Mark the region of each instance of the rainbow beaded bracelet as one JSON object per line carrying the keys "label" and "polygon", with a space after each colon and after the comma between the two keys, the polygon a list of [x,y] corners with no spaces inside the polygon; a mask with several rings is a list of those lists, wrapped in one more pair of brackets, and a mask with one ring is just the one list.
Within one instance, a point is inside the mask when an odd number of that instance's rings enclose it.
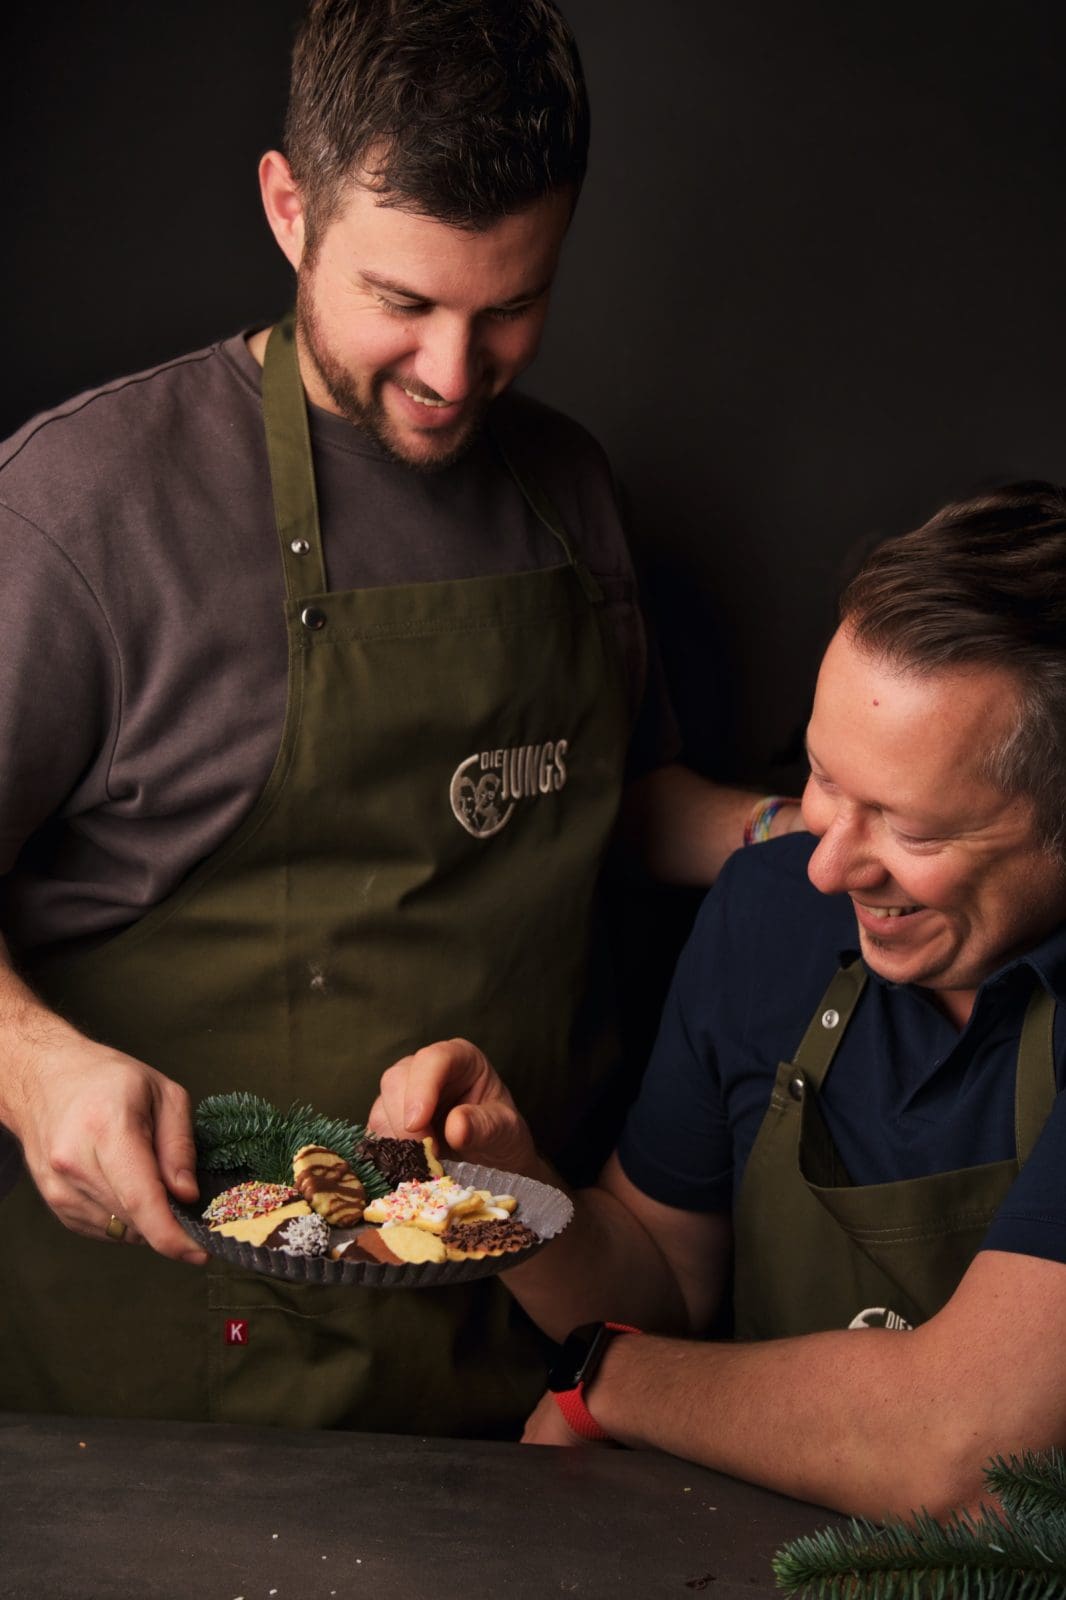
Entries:
{"label": "rainbow beaded bracelet", "polygon": [[777,795],[771,795],[759,799],[754,806],[744,827],[743,842],[746,847],[770,839],[773,821],[779,811],[786,807],[798,806],[801,802],[796,798]]}

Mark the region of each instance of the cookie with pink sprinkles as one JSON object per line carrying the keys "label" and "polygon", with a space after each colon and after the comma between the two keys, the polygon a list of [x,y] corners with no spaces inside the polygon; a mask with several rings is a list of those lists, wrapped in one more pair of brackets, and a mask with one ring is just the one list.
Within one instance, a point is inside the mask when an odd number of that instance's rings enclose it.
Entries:
{"label": "cookie with pink sprinkles", "polygon": [[277,1210],[300,1197],[297,1191],[290,1185],[252,1180],[240,1183],[226,1190],[211,1201],[202,1214],[203,1220],[212,1226],[260,1216]]}

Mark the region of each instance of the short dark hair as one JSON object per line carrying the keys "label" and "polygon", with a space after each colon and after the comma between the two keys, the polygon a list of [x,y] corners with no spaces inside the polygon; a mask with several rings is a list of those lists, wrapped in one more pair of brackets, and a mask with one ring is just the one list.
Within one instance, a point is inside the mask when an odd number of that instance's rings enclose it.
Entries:
{"label": "short dark hair", "polygon": [[476,231],[557,191],[579,190],[587,162],[590,111],[574,35],[551,0],[312,0],[295,45],[285,135],[286,155],[303,196],[311,247],[338,208],[345,183],[362,174],[387,204]]}
{"label": "short dark hair", "polygon": [[895,661],[905,670],[927,673],[979,665],[1003,669],[1014,675],[1019,691],[1019,718],[1006,739],[986,758],[984,773],[1003,793],[1031,798],[1045,847],[1066,858],[1066,488],[1044,481],[1018,482],[946,506],[917,530],[879,544],[844,591],[840,605],[840,622],[859,647]]}

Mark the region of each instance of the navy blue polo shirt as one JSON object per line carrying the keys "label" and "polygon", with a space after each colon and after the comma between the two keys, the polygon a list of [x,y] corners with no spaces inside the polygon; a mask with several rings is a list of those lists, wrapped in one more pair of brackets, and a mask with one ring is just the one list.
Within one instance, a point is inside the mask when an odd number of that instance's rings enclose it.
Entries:
{"label": "navy blue polo shirt", "polygon": [[[618,1153],[627,1176],[644,1194],[671,1206],[702,1212],[732,1211],[747,1160],[767,1107],[779,1062],[791,1059],[836,969],[858,951],[855,919],[848,896],[823,896],[811,886],[805,870],[815,841],[797,833],[733,855],[705,901],[678,964],[646,1076],[623,1131]],[[1033,950],[991,976],[982,986],[966,1028],[960,1033],[920,988],[870,978],[823,1085],[819,1104],[845,1167],[857,1186],[911,1178],[1010,1158],[1014,1153],[1014,1093],[1017,1044],[1034,974],[1060,1003],[1066,1001],[1066,924]],[[1066,1096],[1060,1092],[1037,1144],[988,1231],[983,1246],[1066,1261]],[[1054,1040],[1058,1088],[1066,1084],[1066,1003],[1057,1005]]]}

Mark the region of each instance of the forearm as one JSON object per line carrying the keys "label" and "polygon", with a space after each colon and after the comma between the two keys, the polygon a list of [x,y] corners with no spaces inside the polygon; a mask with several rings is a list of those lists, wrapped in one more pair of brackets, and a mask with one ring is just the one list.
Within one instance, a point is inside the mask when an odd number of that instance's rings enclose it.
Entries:
{"label": "forearm", "polygon": [[877,1520],[924,1507],[937,1514],[979,1500],[984,1459],[1004,1444],[994,1428],[977,1428],[957,1400],[957,1387],[925,1353],[919,1333],[849,1330],[753,1344],[705,1344],[628,1336],[612,1340],[588,1401],[594,1416],[611,1436],[628,1445],[655,1447],[801,1499]]}
{"label": "forearm", "polygon": [[[538,1326],[553,1339],[560,1343],[576,1325],[595,1320],[619,1321],[668,1332],[688,1332],[689,1324],[685,1305],[675,1279],[651,1238],[612,1196],[598,1189],[576,1193],[574,1219],[565,1232],[527,1263],[504,1274],[504,1283]],[[544,1179],[559,1184],[557,1176]]]}
{"label": "forearm", "polygon": [[14,970],[7,947],[0,938],[0,1123],[19,1135],[26,1116],[32,1078],[43,1057],[57,1049],[83,1042],[83,1036],[43,1003]]}
{"label": "forearm", "polygon": [[[652,771],[628,785],[623,802],[619,828],[620,841],[652,877],[660,881],[680,885],[708,885],[716,879],[728,856],[743,845],[745,826],[760,796],[754,792],[720,785],[675,762]],[[798,812],[789,806],[775,816],[771,830],[774,836],[787,831],[797,822]]]}

